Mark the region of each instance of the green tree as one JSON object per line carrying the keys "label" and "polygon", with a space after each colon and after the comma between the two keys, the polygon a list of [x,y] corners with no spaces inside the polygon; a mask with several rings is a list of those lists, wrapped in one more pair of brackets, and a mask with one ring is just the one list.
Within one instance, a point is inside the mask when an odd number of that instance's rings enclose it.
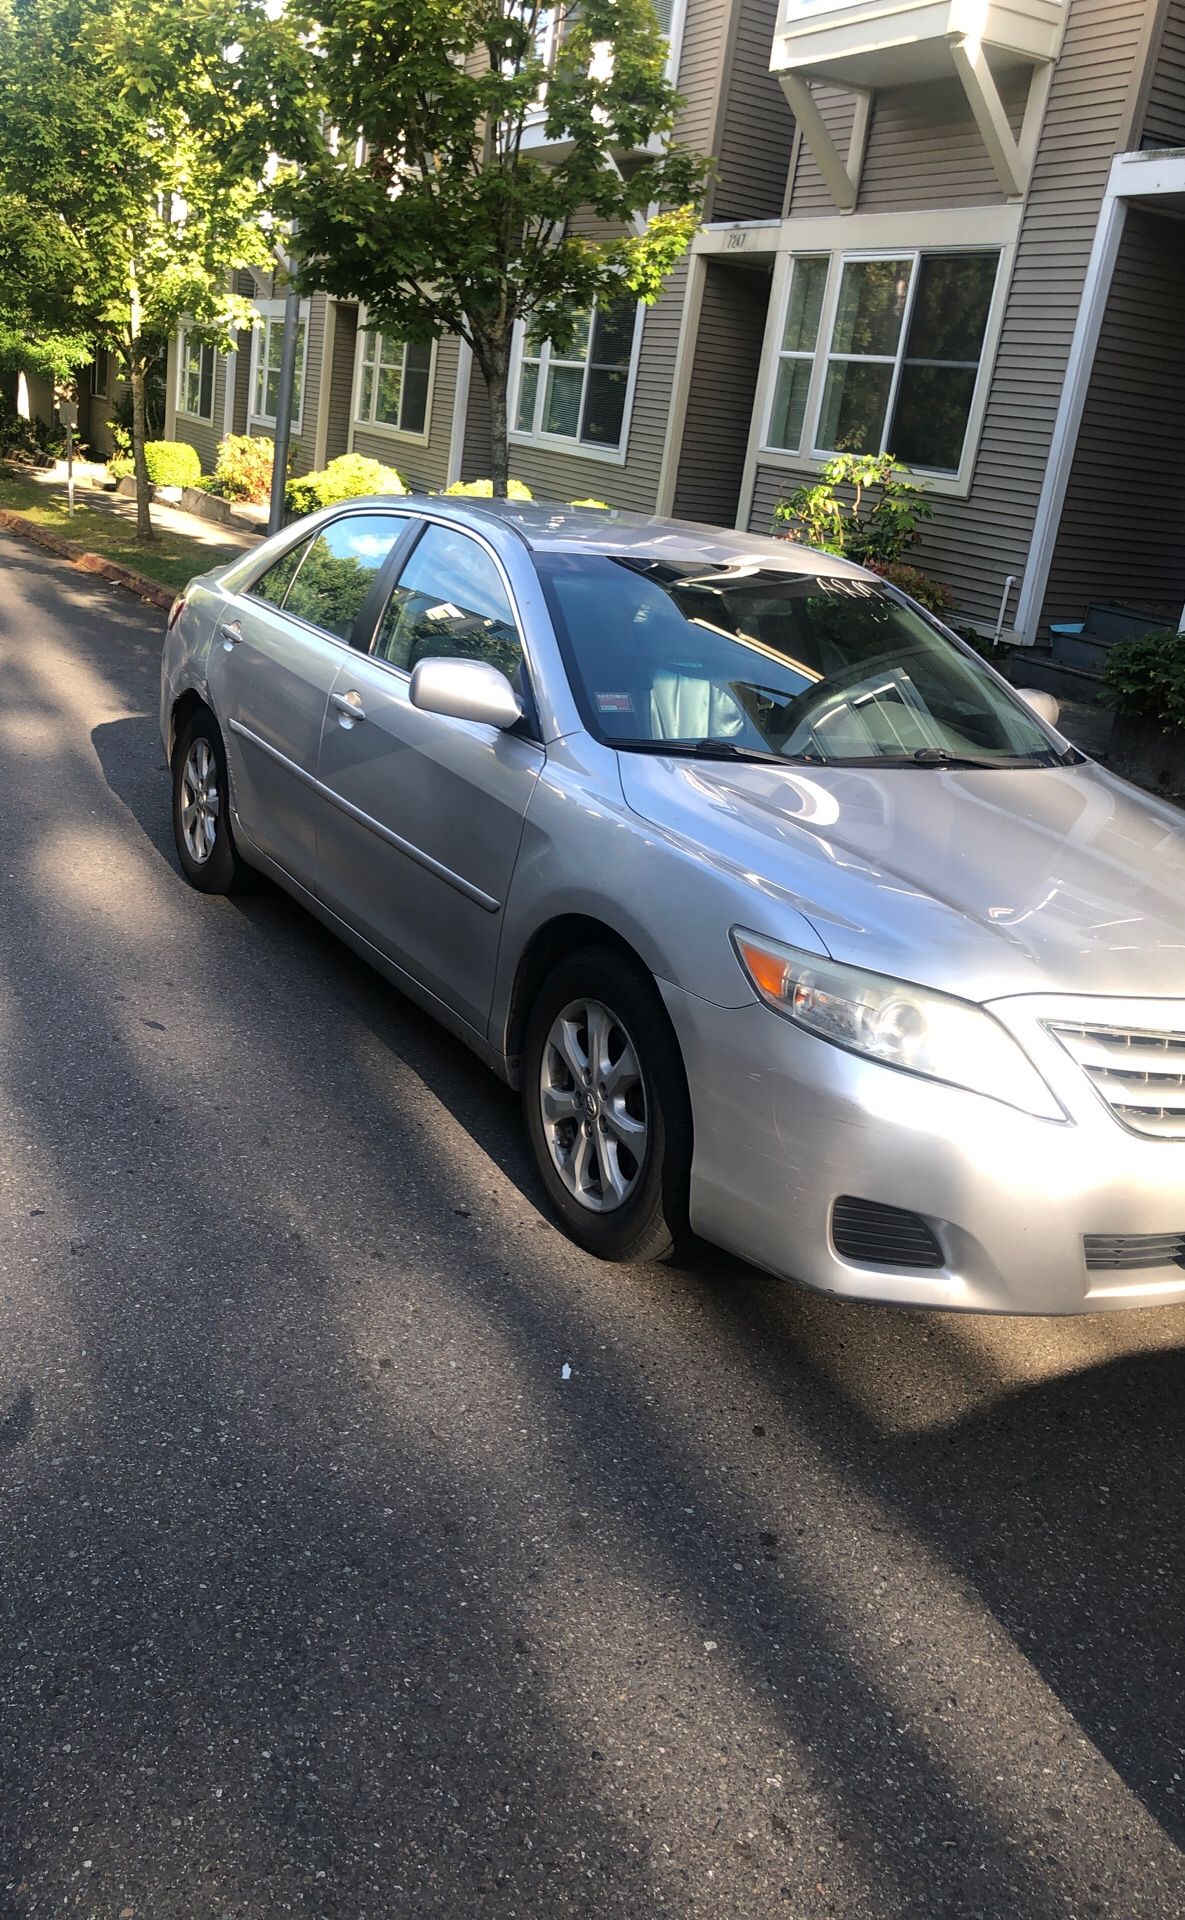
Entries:
{"label": "green tree", "polygon": [[[173,35],[164,0],[0,0],[0,245],[25,222],[30,239],[18,276],[0,291],[0,322],[32,321],[37,331],[86,337],[115,352],[130,387],[138,535],[152,539],[146,459],[145,384],[156,341],[171,335],[185,318],[213,345],[228,346],[235,327],[252,324],[252,308],[226,291],[234,269],[271,258],[258,217],[263,203],[257,171],[229,139],[226,102],[211,116],[212,84],[197,51]],[[158,81],[149,110],[136,90],[139,66],[155,43],[164,51],[154,62]]]}
{"label": "green tree", "polygon": [[[277,205],[297,224],[301,286],[364,301],[372,325],[414,342],[450,332],[468,342],[488,389],[493,430],[492,473],[495,493],[505,495],[508,479],[507,386],[515,324],[563,348],[594,300],[653,299],[695,230],[704,161],[670,143],[678,99],[665,78],[666,47],[650,0],[578,0],[547,10],[539,0],[423,0],[395,9],[385,0],[294,0],[278,20],[236,7],[206,41],[210,62],[219,35],[224,46],[221,86],[237,94],[239,124],[271,115],[270,143],[292,170],[278,182]],[[582,235],[575,216],[591,214],[600,238]],[[532,150],[532,129],[544,135],[546,152]],[[207,0],[214,19],[227,0]]]}

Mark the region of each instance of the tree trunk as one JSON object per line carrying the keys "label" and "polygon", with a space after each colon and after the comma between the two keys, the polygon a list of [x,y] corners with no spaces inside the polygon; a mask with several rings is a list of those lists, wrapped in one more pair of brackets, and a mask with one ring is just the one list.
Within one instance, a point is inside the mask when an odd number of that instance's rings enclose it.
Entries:
{"label": "tree trunk", "polygon": [[146,359],[141,332],[141,305],[134,265],[129,276],[129,300],[130,312],[128,370],[132,399],[132,444],[137,506],[137,540],[145,545],[155,540],[150,511],[150,485],[145,455],[146,429]]}
{"label": "tree trunk", "polygon": [[507,498],[509,475],[508,427],[507,398],[508,394],[509,342],[496,341],[487,348],[485,373],[490,405],[491,427],[491,478],[494,498]]}

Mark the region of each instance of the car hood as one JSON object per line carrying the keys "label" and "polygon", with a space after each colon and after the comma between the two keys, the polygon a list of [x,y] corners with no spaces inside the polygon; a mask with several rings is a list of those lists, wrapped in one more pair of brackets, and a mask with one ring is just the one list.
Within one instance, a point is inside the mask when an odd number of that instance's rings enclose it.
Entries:
{"label": "car hood", "polygon": [[625,754],[619,756],[625,800],[638,815],[712,860],[750,889],[749,926],[777,936],[779,901],[808,918],[832,957],[981,1000],[1019,993],[1049,992],[1181,998],[1185,977],[1185,813],[1148,797],[1089,762],[1070,767],[989,770],[772,767]]}

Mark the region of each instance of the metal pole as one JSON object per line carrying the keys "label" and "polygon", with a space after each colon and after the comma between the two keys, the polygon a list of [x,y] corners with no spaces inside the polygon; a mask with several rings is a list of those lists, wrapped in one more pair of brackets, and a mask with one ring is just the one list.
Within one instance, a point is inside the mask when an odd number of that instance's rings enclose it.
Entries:
{"label": "metal pole", "polygon": [[281,530],[284,517],[284,498],[291,427],[300,307],[300,296],[290,287],[285,300],[284,317],[284,331],[277,402],[273,465],[268,530],[269,535]]}
{"label": "metal pole", "polygon": [[66,429],[67,446],[66,451],[67,471],[68,515],[71,519],[74,514],[73,438],[73,427],[71,422],[67,420]]}

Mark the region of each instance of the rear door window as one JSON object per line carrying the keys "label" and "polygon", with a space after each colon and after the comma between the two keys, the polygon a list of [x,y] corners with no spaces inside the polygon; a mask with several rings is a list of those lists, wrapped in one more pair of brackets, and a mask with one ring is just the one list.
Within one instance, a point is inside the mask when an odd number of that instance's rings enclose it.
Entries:
{"label": "rear door window", "polygon": [[293,545],[260,576],[248,590],[251,596],[264,601],[277,608],[282,608],[285,597],[302,560],[312,543],[307,539]]}
{"label": "rear door window", "polygon": [[405,529],[407,520],[390,515],[349,514],[325,527],[311,542],[285,594],[283,610],[347,642],[376,578]]}

